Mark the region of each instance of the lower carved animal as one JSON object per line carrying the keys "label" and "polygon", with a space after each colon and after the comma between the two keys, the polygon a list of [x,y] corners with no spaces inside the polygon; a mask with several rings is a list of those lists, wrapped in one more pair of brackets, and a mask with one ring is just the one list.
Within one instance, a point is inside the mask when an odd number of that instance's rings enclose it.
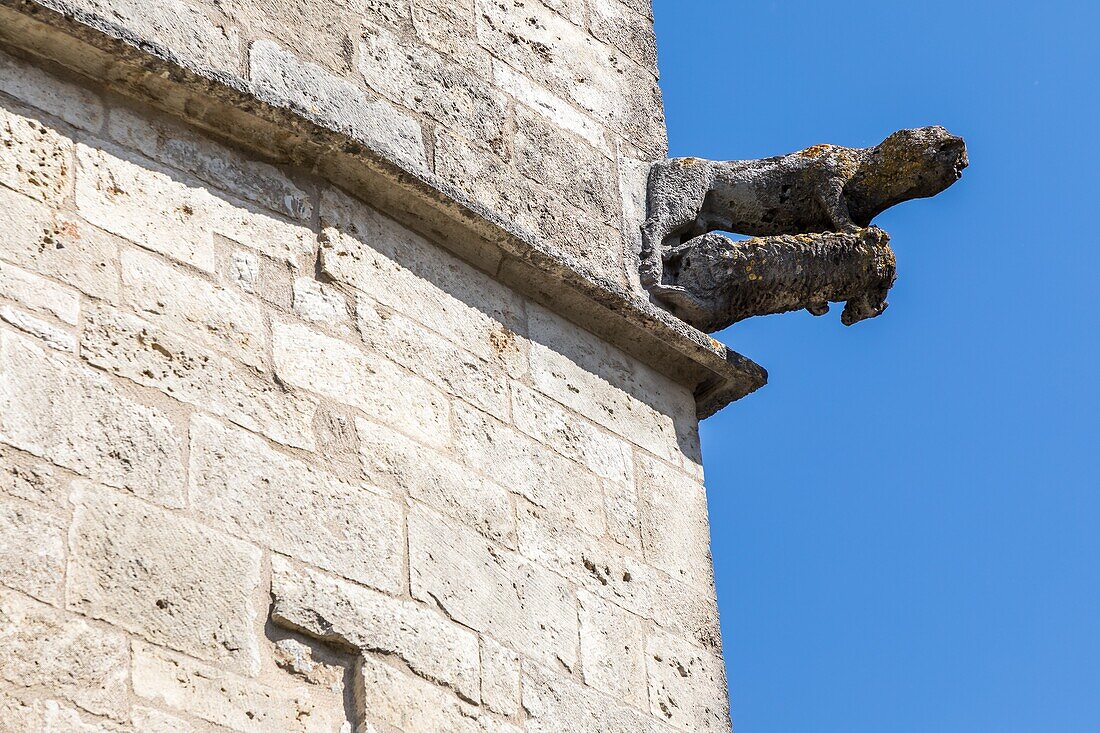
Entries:
{"label": "lower carved animal", "polygon": [[664,252],[665,283],[652,290],[680,318],[704,332],[713,332],[750,317],[805,309],[818,316],[828,312],[830,302],[847,302],[841,318],[845,326],[880,315],[887,307],[886,297],[896,278],[896,263],[887,232],[873,227],[849,232],[782,235],[734,241],[716,232],[704,234]]}

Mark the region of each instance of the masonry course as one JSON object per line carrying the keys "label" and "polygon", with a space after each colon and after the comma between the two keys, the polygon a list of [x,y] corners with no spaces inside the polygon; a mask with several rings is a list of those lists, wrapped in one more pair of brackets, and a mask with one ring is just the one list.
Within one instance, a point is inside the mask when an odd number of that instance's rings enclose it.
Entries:
{"label": "masonry course", "polygon": [[[0,729],[140,732],[395,731],[720,731],[726,704],[696,424],[698,372],[658,368],[581,327],[501,274],[506,257],[477,244],[461,257],[439,243],[457,233],[407,226],[382,199],[336,185],[324,171],[265,156],[167,111],[48,65],[0,52],[0,203],[12,220],[0,235],[0,569]],[[644,154],[664,152],[660,115],[638,113],[658,92],[647,45],[651,22],[637,3],[368,2],[371,23],[347,26],[349,44],[302,44],[287,27],[328,30],[351,19],[302,6],[303,17],[264,17],[243,4],[81,2],[81,12],[108,13],[130,31],[222,75],[253,73],[257,85],[343,125],[360,114],[378,129],[347,127],[348,134],[385,136],[391,154],[415,169],[450,170],[456,186],[467,185],[472,164],[494,173],[476,188],[494,205],[613,280],[626,283],[618,140],[629,137]],[[613,74],[581,84],[584,66],[600,60]],[[434,74],[448,81],[447,95],[425,85]],[[544,45],[559,66],[538,69]],[[523,48],[502,46],[513,32]]]}

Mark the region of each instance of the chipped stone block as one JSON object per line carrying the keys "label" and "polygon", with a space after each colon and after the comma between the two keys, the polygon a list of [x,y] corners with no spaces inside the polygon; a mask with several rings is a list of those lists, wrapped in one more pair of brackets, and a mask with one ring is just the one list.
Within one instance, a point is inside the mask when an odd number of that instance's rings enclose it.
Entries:
{"label": "chipped stone block", "polygon": [[523,706],[527,713],[525,728],[529,733],[559,733],[564,730],[573,733],[672,733],[675,729],[638,710],[627,706],[617,699],[606,696],[541,666],[532,664],[525,668],[523,695]]}
{"label": "chipped stone block", "polygon": [[511,498],[507,490],[492,480],[478,475],[455,463],[440,453],[419,445],[386,427],[358,418],[356,424],[363,470],[368,482],[397,494],[408,496],[458,520],[505,546],[516,547],[515,524]]}
{"label": "chipped stone block", "polygon": [[293,286],[293,311],[305,320],[335,327],[346,326],[350,313],[346,299],[334,288],[309,277],[295,279]]}
{"label": "chipped stone block", "polygon": [[162,411],[131,401],[104,375],[43,351],[26,339],[7,332],[0,334],[0,441],[111,485],[127,489],[169,507],[183,505],[183,443],[170,419]]}
{"label": "chipped stone block", "polygon": [[540,442],[583,465],[595,475],[608,480],[628,484],[632,482],[632,452],[630,446],[619,437],[604,431],[563,408],[542,395],[519,384],[512,384],[514,422],[518,428]]}
{"label": "chipped stone block", "polygon": [[727,733],[731,731],[724,665],[721,657],[707,652],[676,637],[657,631],[649,637],[647,644],[647,663],[649,682],[649,697],[652,713],[679,729],[693,733]]}
{"label": "chipped stone block", "polygon": [[28,196],[55,206],[60,204],[72,186],[72,142],[35,117],[33,112],[20,107],[12,109],[0,105],[0,183]]}
{"label": "chipped stone block", "polygon": [[64,584],[67,525],[62,519],[14,500],[0,499],[0,583],[52,604],[61,603]]}
{"label": "chipped stone block", "polygon": [[250,55],[250,78],[261,96],[275,104],[287,106],[325,126],[336,129],[401,162],[414,171],[425,172],[428,168],[420,122],[384,100],[369,100],[363,90],[319,66],[305,62],[274,42],[262,40],[253,42]]}
{"label": "chipped stone block", "polygon": [[0,90],[30,105],[59,118],[76,127],[95,132],[102,127],[105,114],[103,106],[98,97],[85,88],[65,82],[35,66],[0,52]]}
{"label": "chipped stone block", "polygon": [[519,728],[482,712],[476,707],[460,699],[449,691],[401,671],[368,654],[362,658],[357,670],[353,698],[357,715],[369,725],[374,722],[406,731],[437,731],[451,733],[519,733]]}
{"label": "chipped stone block", "polygon": [[140,384],[156,388],[177,399],[192,404],[284,444],[309,450],[314,449],[313,422],[318,404],[314,398],[279,386],[167,330],[156,327],[142,319],[109,307],[95,307],[89,311],[82,335],[81,346],[83,358],[94,365]]}
{"label": "chipped stone block", "polygon": [[133,681],[135,693],[140,697],[241,733],[336,733],[345,721],[342,700],[319,688],[285,685],[274,687],[215,668],[141,642],[133,644]]}
{"label": "chipped stone block", "polygon": [[89,624],[85,619],[77,618],[14,593],[0,591],[0,677],[16,688],[33,688],[61,697],[92,713],[120,720],[128,718],[129,710],[127,700],[129,653],[126,637],[121,632]]}
{"label": "chipped stone block", "polygon": [[605,527],[600,490],[596,478],[576,463],[550,450],[517,430],[478,411],[456,402],[454,409],[455,428],[453,450],[469,469],[491,478],[568,525],[597,536],[604,534]]}
{"label": "chipped stone block", "polygon": [[448,421],[449,403],[443,394],[423,380],[407,373],[381,354],[361,350],[344,341],[325,336],[305,327],[292,324],[274,323],[273,328],[273,344],[276,374],[286,383],[321,394],[361,410],[376,420],[396,428],[432,446],[442,446],[447,442],[450,429]]}
{"label": "chipped stone block", "polygon": [[520,658],[518,654],[488,637],[480,636],[481,669],[481,703],[494,712],[509,717],[518,714],[519,704],[521,673]]}
{"label": "chipped stone block", "polygon": [[260,580],[260,553],[255,548],[199,524],[102,487],[81,483],[73,493],[74,512],[67,589],[68,607],[90,617],[104,619],[138,635],[202,659],[221,663],[254,675],[259,669],[259,653],[255,625],[257,613],[254,603]]}
{"label": "chipped stone block", "polygon": [[475,532],[433,513],[419,510],[408,517],[412,593],[415,598],[438,605],[452,618],[511,647],[524,649],[525,653],[548,664],[572,669],[576,665],[577,613],[571,589],[562,579],[485,539]]}
{"label": "chipped stone block", "polygon": [[498,364],[512,376],[518,376],[526,367],[524,299],[507,287],[373,210],[333,190],[327,190],[322,194],[321,213],[323,231],[321,254],[324,273],[364,293],[376,302],[430,327],[491,364]]}
{"label": "chipped stone block", "polygon": [[580,651],[585,684],[643,709],[647,707],[646,654],[643,619],[588,592],[578,591],[580,631]]}
{"label": "chipped stone block", "polygon": [[399,592],[404,584],[404,546],[401,509],[398,503],[336,478],[311,465],[282,454],[266,445],[263,440],[204,416],[194,416],[191,426],[191,496],[199,516],[211,525],[344,576],[390,592]]}
{"label": "chipped stone block", "polygon": [[698,587],[709,593],[713,593],[712,561],[710,551],[710,535],[705,488],[681,471],[640,453],[638,459],[638,489],[641,505],[640,515],[644,554],[647,562],[660,569],[681,582]]}
{"label": "chipped stone block", "polygon": [[49,348],[59,351],[70,353],[76,353],[76,338],[70,333],[30,314],[6,305],[0,305],[0,319],[20,330],[38,339]]}
{"label": "chipped stone block", "polygon": [[260,304],[236,293],[178,269],[158,257],[133,250],[124,252],[121,259],[122,278],[127,300],[137,312],[152,323],[190,338],[202,345],[216,349],[248,365],[262,370],[266,360],[266,329]]}
{"label": "chipped stone block", "polygon": [[327,657],[315,658],[316,649],[293,638],[287,638],[277,641],[273,652],[273,659],[279,667],[311,684],[325,687],[338,693],[342,690],[345,670],[342,665],[331,663]]}
{"label": "chipped stone block", "polygon": [[479,653],[477,636],[429,607],[325,576],[315,571],[296,567],[284,559],[275,557],[272,562],[272,619],[278,624],[343,649],[392,655],[404,661],[414,672],[428,680],[450,687],[467,701],[479,701]]}

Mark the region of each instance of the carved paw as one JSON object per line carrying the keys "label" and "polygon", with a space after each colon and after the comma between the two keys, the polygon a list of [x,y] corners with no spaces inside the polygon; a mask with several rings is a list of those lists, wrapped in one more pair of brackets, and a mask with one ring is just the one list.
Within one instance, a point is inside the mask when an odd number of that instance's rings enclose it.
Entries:
{"label": "carved paw", "polygon": [[823,302],[812,304],[805,309],[814,316],[819,317],[827,314],[830,310],[830,304],[826,301]]}

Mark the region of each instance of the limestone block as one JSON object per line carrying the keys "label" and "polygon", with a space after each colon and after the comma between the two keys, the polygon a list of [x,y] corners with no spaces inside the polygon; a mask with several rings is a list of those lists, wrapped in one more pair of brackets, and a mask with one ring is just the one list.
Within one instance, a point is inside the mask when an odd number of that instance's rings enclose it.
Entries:
{"label": "limestone block", "polygon": [[508,717],[516,715],[519,709],[519,702],[521,675],[520,658],[518,654],[486,636],[481,636],[480,641],[481,667],[481,702],[492,711]]}
{"label": "limestone block", "polygon": [[526,345],[520,337],[525,331],[524,300],[512,290],[375,211],[333,190],[327,190],[322,194],[321,213],[323,230],[321,256],[324,273],[359,290],[378,303],[393,309],[414,320],[429,319],[426,325],[490,363],[500,364],[511,376],[518,376],[526,367]]}
{"label": "limestone block", "polygon": [[0,233],[0,250],[4,259],[22,267],[65,283],[93,297],[112,302],[119,300],[118,246],[114,237],[99,230],[77,217],[62,212],[51,218],[49,211],[12,192],[0,188],[0,209],[10,214],[4,233]]}
{"label": "limestone block", "polygon": [[105,114],[103,106],[98,97],[86,88],[65,82],[37,66],[0,52],[0,90],[30,105],[59,118],[76,127],[95,132],[102,127]]}
{"label": "limestone block", "polygon": [[66,537],[67,524],[59,518],[14,500],[0,499],[0,583],[55,605],[61,602],[64,583]]}
{"label": "limestone block", "polygon": [[138,705],[133,707],[132,716],[132,722],[136,733],[223,733],[229,730],[220,726],[212,726],[199,723],[193,723],[159,710]]}
{"label": "limestone block", "polygon": [[257,612],[254,603],[260,580],[260,553],[256,549],[199,524],[106,489],[81,483],[73,493],[74,512],[67,589],[68,607],[91,617],[104,619],[156,643],[161,643],[196,657],[226,664],[252,674],[259,670],[259,651],[254,629]]}
{"label": "limestone block", "polygon": [[438,390],[419,378],[409,374],[380,354],[361,350],[344,341],[325,336],[308,328],[294,324],[274,323],[273,328],[273,345],[276,374],[285,383],[315,392],[364,411],[369,416],[384,424],[391,426],[429,445],[440,446],[447,442],[450,429],[448,421],[449,406],[446,397]]}
{"label": "limestone block", "polygon": [[547,664],[573,668],[576,662],[577,614],[572,591],[564,581],[545,570],[527,562],[516,553],[501,548],[474,532],[433,513],[418,511],[408,517],[412,593],[415,598],[438,605],[453,619]]}
{"label": "limestone block", "polygon": [[501,61],[494,59],[492,65],[495,84],[502,90],[527,107],[541,114],[562,130],[581,138],[594,148],[609,155],[612,149],[603,126],[587,115],[581,112],[572,104]]}
{"label": "limestone block", "polygon": [[346,327],[349,320],[350,312],[346,299],[333,287],[326,285],[311,277],[304,277],[295,279],[293,286],[293,311],[305,320],[337,328],[341,326]]}
{"label": "limestone block", "polygon": [[59,351],[70,353],[76,353],[76,338],[70,333],[28,313],[5,305],[0,305],[0,319],[20,330],[38,339],[49,348]]}
{"label": "limestone block", "polygon": [[272,561],[272,619],[278,624],[341,648],[392,655],[407,663],[410,669],[427,680],[437,682],[453,689],[467,701],[479,701],[479,652],[477,636],[429,607],[410,601],[395,598],[373,590],[329,577],[309,569],[297,568],[283,558],[274,557]]}
{"label": "limestone block", "polygon": [[89,624],[85,619],[71,617],[55,609],[14,593],[0,591],[0,677],[15,687],[34,688],[63,698],[92,713],[120,720],[128,718],[127,687],[129,652],[126,637],[120,632]]}
{"label": "limestone block", "polygon": [[0,183],[28,196],[55,206],[60,204],[72,186],[72,142],[35,117],[35,113],[18,106],[7,107],[6,102],[0,109]]}
{"label": "limestone block", "polygon": [[277,688],[226,672],[141,642],[133,642],[133,681],[135,693],[141,697],[240,733],[337,733],[345,722],[341,702],[318,688],[284,685]]}
{"label": "limestone block", "polygon": [[710,535],[705,488],[683,472],[642,454],[638,455],[638,488],[641,504],[641,527],[645,558],[648,562],[681,582],[698,587],[709,593],[713,592],[712,560],[710,550]]}
{"label": "limestone block", "polygon": [[218,13],[207,14],[193,3],[182,0],[165,0],[152,4],[137,0],[73,0],[70,7],[94,13],[123,28],[147,42],[155,43],[169,49],[187,65],[227,73],[237,74],[241,65],[241,42],[238,32]]}
{"label": "limestone block", "polygon": [[310,450],[314,448],[313,421],[317,408],[317,401],[310,396],[288,390],[237,366],[230,360],[211,353],[196,344],[135,316],[107,307],[94,307],[89,310],[81,340],[82,355],[89,363],[144,385],[158,389],[175,398],[230,420],[247,429],[261,433],[278,442]]}
{"label": "limestone block", "polygon": [[319,66],[304,61],[274,42],[261,40],[252,43],[250,57],[250,77],[260,96],[275,104],[289,107],[325,126],[338,130],[399,161],[414,171],[427,172],[426,156],[420,123],[413,117],[384,100],[369,100],[363,90]]}
{"label": "limestone block", "polygon": [[287,3],[280,0],[223,0],[217,4],[224,7],[235,23],[243,28],[247,38],[274,38],[287,47],[288,52],[336,76],[346,76],[353,68],[353,41],[359,21],[373,9],[381,9],[379,0],[357,0],[351,3],[344,0],[327,0],[323,2]]}
{"label": "limestone block", "polygon": [[64,471],[52,466],[29,454],[0,446],[0,493],[25,500],[52,511],[67,503],[68,493],[68,477]]}
{"label": "limestone block", "polygon": [[47,314],[69,325],[76,325],[79,315],[80,298],[78,294],[70,289],[56,284],[44,278],[15,266],[0,262],[0,297],[10,299],[31,310]]}
{"label": "limestone block", "polygon": [[640,529],[639,506],[636,484],[607,481],[602,481],[605,513],[608,537],[637,555],[642,549]]}
{"label": "limestone block", "polygon": [[463,701],[448,691],[414,676],[404,673],[369,655],[362,658],[357,669],[353,697],[358,718],[367,722],[367,731],[374,729],[369,725],[374,722],[405,731],[436,731],[440,733],[519,733],[519,728],[481,712],[478,708]]}
{"label": "limestone block", "polygon": [[128,152],[103,144],[93,148],[80,142],[77,146],[76,200],[79,213],[88,221],[105,230],[155,251],[212,273],[217,266],[213,235],[221,235],[241,244],[252,247],[274,259],[294,265],[300,256],[311,253],[314,236],[307,226],[286,219],[228,195],[217,195],[203,182]]}
{"label": "limestone block", "polygon": [[20,700],[0,690],[0,733],[27,733],[31,731],[35,733],[135,733],[132,728],[119,726],[102,719],[93,719],[89,716],[80,714],[76,709],[49,699]]}
{"label": "limestone block", "polygon": [[479,44],[476,36],[474,0],[417,0],[414,8],[416,33],[424,43],[449,57],[479,76],[486,79],[491,78],[491,58]]}
{"label": "limestone block", "polygon": [[657,61],[657,49],[653,21],[648,15],[648,9],[645,15],[618,0],[588,0],[591,17],[590,26],[593,36],[616,47],[643,67],[656,73]]}
{"label": "limestone block", "polygon": [[518,170],[561,195],[574,205],[603,222],[618,226],[622,206],[618,196],[616,175],[606,153],[589,146],[582,140],[563,131],[544,116],[520,105],[516,110],[516,130],[513,142],[513,161]]}
{"label": "limestone block", "polygon": [[309,684],[323,686],[338,694],[343,688],[345,673],[345,666],[338,662],[334,653],[323,648],[314,648],[294,638],[287,638],[276,641],[273,653],[273,658],[277,665],[291,674],[299,677]]}
{"label": "limestone block", "polygon": [[639,711],[538,665],[531,664],[526,667],[523,690],[523,706],[527,713],[525,730],[529,733],[560,733],[565,730],[571,733],[672,733],[674,729]]}
{"label": "limestone block", "polygon": [[646,652],[643,619],[585,591],[578,591],[580,630],[580,651],[585,684],[642,709],[647,709]]}
{"label": "limestone block", "polygon": [[368,86],[383,96],[444,125],[457,134],[499,151],[504,147],[508,111],[506,98],[485,80],[429,48],[404,41],[384,28],[364,22],[359,44],[358,69]]}
{"label": "limestone block", "polygon": [[555,403],[544,396],[519,384],[512,384],[514,422],[519,429],[551,448],[583,465],[594,474],[602,478],[621,483],[632,483],[632,449],[626,442],[611,433],[605,432]]}
{"label": "limestone block", "polygon": [[578,464],[557,454],[520,432],[478,411],[456,402],[454,409],[455,427],[453,447],[456,455],[472,470],[489,477],[544,510],[548,515],[597,537],[605,532],[601,493],[596,479]]}
{"label": "limestone block", "polygon": [[[439,388],[503,420],[508,420],[510,413],[510,401],[507,376],[498,363],[488,362],[456,345],[453,341],[386,307],[364,298],[357,305],[357,324],[361,337],[375,352],[384,354]],[[461,333],[451,336],[461,343]]]}
{"label": "limestone block", "polygon": [[534,507],[521,505],[517,511],[517,528],[521,553],[532,562],[548,568],[573,583],[637,615],[650,620],[704,648],[720,650],[717,606],[714,594],[677,582],[613,545],[590,536]]}
{"label": "limestone block", "polygon": [[169,506],[183,505],[183,443],[170,419],[162,412],[130,400],[104,375],[42,351],[28,340],[6,332],[0,334],[0,441],[111,485],[128,489],[136,494]]}
{"label": "limestone block", "polygon": [[263,370],[266,352],[266,330],[261,307],[257,302],[176,268],[160,258],[135,250],[123,252],[121,260],[122,277],[127,299],[140,315],[155,324],[233,357],[245,364]]}
{"label": "limestone block", "polygon": [[122,107],[110,109],[108,132],[112,139],[168,166],[191,174],[233,196],[254,202],[295,221],[308,221],[314,212],[309,194],[301,189],[281,171],[273,166],[253,160],[232,149],[214,142],[188,127],[160,119],[156,120]]}
{"label": "limestone block", "polygon": [[677,637],[658,631],[649,637],[647,645],[647,664],[649,680],[649,695],[652,714],[683,730],[693,733],[729,733],[731,729],[724,665],[721,657],[704,651]]}
{"label": "limestone block", "polygon": [[349,484],[267,446],[263,440],[204,416],[194,416],[191,426],[191,497],[199,516],[215,527],[331,571],[387,591],[398,592],[404,585],[404,546],[401,508],[397,503],[359,486]]}
{"label": "limestone block", "polygon": [[408,496],[460,521],[499,543],[514,548],[516,543],[514,512],[509,492],[500,485],[463,467],[436,451],[422,446],[387,428],[363,419],[356,419],[362,468],[368,482],[398,495]]}
{"label": "limestone block", "polygon": [[691,391],[654,372],[588,332],[578,328],[547,309],[532,304],[528,309],[531,340],[530,357],[532,382],[538,390],[600,425],[658,456],[674,462],[682,460],[674,415],[694,415],[694,400]]}

